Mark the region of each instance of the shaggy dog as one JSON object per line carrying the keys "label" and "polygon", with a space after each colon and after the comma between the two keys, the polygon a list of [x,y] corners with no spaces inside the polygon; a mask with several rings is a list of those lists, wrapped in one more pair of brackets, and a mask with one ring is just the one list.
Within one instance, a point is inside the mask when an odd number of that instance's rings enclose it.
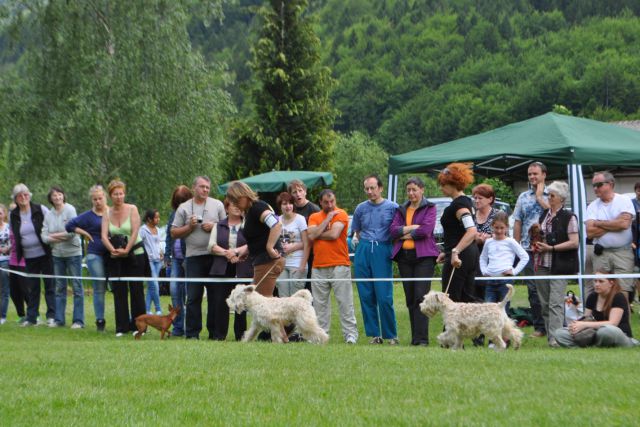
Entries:
{"label": "shaggy dog", "polygon": [[242,341],[247,342],[252,341],[261,330],[270,330],[272,342],[287,342],[287,337],[284,331],[284,326],[294,324],[297,330],[307,341],[318,344],[323,344],[327,342],[329,337],[319,325],[317,319],[316,314],[312,306],[312,297],[310,292],[305,289],[297,291],[291,297],[283,298],[268,298],[259,294],[253,285],[237,285],[233,290],[226,301],[228,306],[240,314],[246,310],[252,315],[252,323],[243,336]]}
{"label": "shaggy dog", "polygon": [[424,297],[424,301],[420,305],[421,310],[427,317],[433,317],[437,312],[442,311],[445,331],[438,336],[438,342],[443,346],[454,350],[462,348],[463,338],[473,338],[483,334],[494,342],[497,350],[503,350],[507,347],[503,338],[510,340],[515,350],[520,347],[523,334],[505,312],[504,307],[513,295],[513,286],[508,284],[509,291],[503,301],[499,303],[455,303],[444,293],[431,291]]}

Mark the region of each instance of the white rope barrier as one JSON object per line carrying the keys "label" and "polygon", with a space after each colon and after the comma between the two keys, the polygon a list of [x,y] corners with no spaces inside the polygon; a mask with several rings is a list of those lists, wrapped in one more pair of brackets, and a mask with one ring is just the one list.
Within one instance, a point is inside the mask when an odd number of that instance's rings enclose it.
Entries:
{"label": "white rope barrier", "polygon": [[[640,279],[640,273],[635,273],[631,274],[601,274],[526,276],[517,276],[477,277],[474,279],[480,281],[499,280],[505,282],[512,281],[531,280],[535,281],[540,280],[570,280],[604,278],[633,279]],[[251,283],[253,278],[233,278],[213,277],[191,278],[181,277],[177,278],[165,277],[132,277],[122,276],[120,277],[108,277],[109,282],[130,281],[147,281],[170,282],[174,281],[191,283]],[[436,281],[442,281],[442,277],[407,278],[394,277],[389,278],[363,278],[337,279],[322,279],[322,281],[343,282],[386,282],[390,281],[397,282]],[[70,280],[77,279],[89,281],[104,281],[105,277],[79,276],[73,276],[33,274],[1,267],[1,271],[27,278],[49,278],[54,279],[58,278]],[[312,281],[315,279],[307,279],[307,277],[298,279],[278,279],[279,282],[291,282]]]}

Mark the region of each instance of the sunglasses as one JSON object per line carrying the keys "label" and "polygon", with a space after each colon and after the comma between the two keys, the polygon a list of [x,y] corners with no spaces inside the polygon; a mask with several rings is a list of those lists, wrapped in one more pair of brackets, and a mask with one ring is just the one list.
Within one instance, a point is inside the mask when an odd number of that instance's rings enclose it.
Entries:
{"label": "sunglasses", "polygon": [[610,182],[606,181],[602,181],[604,182],[597,182],[592,184],[593,188],[599,188],[603,186],[604,184],[608,184]]}

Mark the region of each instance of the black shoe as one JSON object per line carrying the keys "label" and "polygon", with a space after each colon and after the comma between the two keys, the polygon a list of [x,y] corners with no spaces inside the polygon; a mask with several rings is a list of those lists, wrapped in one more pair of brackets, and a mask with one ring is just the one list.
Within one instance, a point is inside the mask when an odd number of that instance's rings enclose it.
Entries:
{"label": "black shoe", "polygon": [[103,332],[105,331],[106,321],[103,319],[99,319],[101,320],[96,320],[96,325],[98,333],[99,332]]}
{"label": "black shoe", "polygon": [[258,341],[271,341],[271,335],[269,331],[263,331],[258,335],[257,340]]}
{"label": "black shoe", "polygon": [[303,337],[299,334],[298,333],[294,333],[289,336],[289,342],[304,342],[304,341]]}
{"label": "black shoe", "polygon": [[473,342],[474,347],[484,347],[485,338],[486,337],[482,334],[477,337],[473,338],[472,342]]}

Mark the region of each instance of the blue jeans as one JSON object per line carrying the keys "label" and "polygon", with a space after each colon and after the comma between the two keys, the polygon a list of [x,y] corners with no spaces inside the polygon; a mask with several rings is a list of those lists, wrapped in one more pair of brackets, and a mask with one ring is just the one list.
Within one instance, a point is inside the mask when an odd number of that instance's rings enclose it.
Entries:
{"label": "blue jeans", "polygon": [[[93,301],[95,316],[96,320],[104,320],[105,300],[105,290],[106,286],[104,280],[92,280],[93,292]],[[89,273],[91,277],[105,277],[104,258],[100,255],[88,253],[85,259]]]}
{"label": "blue jeans", "polygon": [[[173,307],[181,307],[181,310],[174,320],[172,334],[174,336],[183,336],[185,329],[185,314],[186,292],[186,282],[177,280],[172,280],[170,284],[170,289],[171,299]],[[185,260],[180,260],[173,257],[171,267],[171,279],[184,278],[185,276]]]}
{"label": "blue jeans", "polygon": [[79,277],[73,279],[55,278],[55,302],[56,306],[55,313],[55,320],[58,325],[65,325],[65,314],[67,298],[67,285],[69,280],[72,286],[74,299],[72,322],[84,325],[84,291],[81,279],[81,269],[82,255],[68,257],[61,257],[53,256],[54,272],[56,276],[74,276]]}
{"label": "blue jeans", "polygon": [[[10,288],[9,283],[9,273],[0,269],[0,318],[6,318],[8,309],[9,301]],[[8,260],[3,260],[5,261],[0,261],[0,267],[8,270],[9,266]]]}
{"label": "blue jeans", "polygon": [[[506,284],[513,282],[513,278],[508,280],[495,280],[485,281],[479,282],[485,284],[485,302],[492,302],[497,303],[503,300],[508,293],[508,289]],[[508,314],[508,311],[511,303],[506,303],[505,310]]]}
{"label": "blue jeans", "polygon": [[[151,307],[152,303],[155,304],[156,311],[161,311],[160,299],[159,294],[159,286],[157,280],[151,280],[147,282],[146,308],[147,314],[153,314]],[[155,278],[159,277],[159,274],[162,267],[162,261],[158,260],[149,260],[151,271],[151,276]]]}

